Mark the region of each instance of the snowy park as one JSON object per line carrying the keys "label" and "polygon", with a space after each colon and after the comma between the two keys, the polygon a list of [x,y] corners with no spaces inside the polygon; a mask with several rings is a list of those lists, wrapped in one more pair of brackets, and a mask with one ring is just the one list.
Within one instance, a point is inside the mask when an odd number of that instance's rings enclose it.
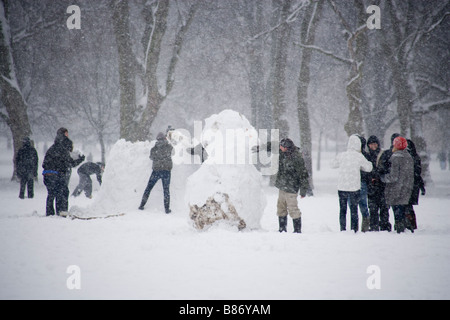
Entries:
{"label": "snowy park", "polygon": [[[336,186],[337,171],[326,165],[336,154],[326,152],[321,171],[314,170],[314,196],[298,199],[304,227],[301,234],[292,234],[292,219],[288,223],[288,233],[279,233],[276,213],[277,189],[269,185],[269,178],[262,176],[260,191],[250,197],[267,200],[257,219],[260,224],[240,231],[234,225],[219,221],[204,230],[197,230],[189,216],[186,194],[204,192],[205,187],[186,189],[188,177],[199,168],[198,164],[177,164],[172,171],[172,213],[164,214],[161,182],[153,190],[145,210],[138,210],[139,201],[152,168],[148,156],[152,142],[132,143],[119,140],[112,149],[101,188],[94,182],[93,198],[79,197],[69,199],[70,212],[81,217],[99,217],[89,220],[58,217],[45,217],[45,201],[47,193],[40,176],[33,199],[18,199],[18,183],[10,181],[11,169],[11,152],[2,140],[0,192],[0,244],[2,254],[0,258],[0,298],[5,299],[269,299],[449,299],[450,225],[449,213],[450,199],[450,170],[441,171],[437,160],[431,163],[432,184],[415,208],[419,228],[413,233],[339,231],[339,210]],[[77,186],[78,178],[74,169],[69,187],[71,191]],[[248,197],[246,190],[237,190]],[[124,215],[107,217],[119,213]]]}
{"label": "snowy park", "polygon": [[[380,0],[199,0],[80,0],[0,1],[0,300],[45,300],[136,299],[177,301],[192,300],[371,300],[450,299],[450,86],[450,0]],[[366,187],[372,216],[355,208]],[[411,210],[412,204],[418,222],[415,230]],[[386,204],[392,205],[386,222]],[[414,196],[422,191],[417,205]]]}

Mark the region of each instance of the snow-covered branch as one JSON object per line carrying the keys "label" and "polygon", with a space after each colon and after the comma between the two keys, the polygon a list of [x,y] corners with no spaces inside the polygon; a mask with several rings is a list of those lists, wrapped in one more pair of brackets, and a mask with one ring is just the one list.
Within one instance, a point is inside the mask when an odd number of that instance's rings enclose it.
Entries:
{"label": "snow-covered branch", "polygon": [[293,43],[303,48],[306,48],[314,50],[332,58],[343,63],[351,65],[354,61],[352,59],[344,58],[340,57],[333,53],[329,51],[323,49],[317,46],[313,45],[306,45],[302,43],[296,42]]}

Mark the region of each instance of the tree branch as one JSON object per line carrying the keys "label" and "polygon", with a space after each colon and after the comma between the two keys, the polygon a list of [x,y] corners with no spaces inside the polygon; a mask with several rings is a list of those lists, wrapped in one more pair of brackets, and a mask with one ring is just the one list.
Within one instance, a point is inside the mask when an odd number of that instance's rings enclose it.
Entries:
{"label": "tree branch", "polygon": [[338,61],[344,63],[348,65],[351,65],[354,61],[351,59],[344,58],[340,57],[329,51],[327,51],[319,47],[312,45],[306,45],[301,43],[295,42],[293,43],[303,48],[305,48],[315,50]]}

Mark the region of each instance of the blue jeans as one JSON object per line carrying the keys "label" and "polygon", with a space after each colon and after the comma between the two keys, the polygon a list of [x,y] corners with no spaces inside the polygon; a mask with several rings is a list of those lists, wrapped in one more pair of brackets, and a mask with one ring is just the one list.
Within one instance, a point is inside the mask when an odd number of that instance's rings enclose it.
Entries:
{"label": "blue jeans", "polygon": [[170,188],[171,171],[162,170],[160,171],[153,171],[150,177],[146,188],[143,195],[140,207],[144,207],[147,201],[151,191],[156,183],[160,178],[162,180],[164,196],[164,203],[165,211],[168,212],[170,208],[170,193],[169,186]]}
{"label": "blue jeans", "polygon": [[360,197],[360,190],[352,192],[353,191],[342,191],[338,190],[340,209],[340,219],[339,217],[340,225],[340,230],[342,231],[346,230],[346,224],[347,204],[349,203],[351,215],[351,229],[356,232],[358,229],[358,205]]}
{"label": "blue jeans", "polygon": [[[58,215],[62,212],[68,212],[68,204],[69,190],[66,183],[66,176],[63,174],[49,174],[44,176],[44,183],[47,189],[48,193],[46,204],[46,215],[51,216],[55,215],[55,208],[56,206],[56,214]],[[56,204],[54,208],[54,203]]]}
{"label": "blue jeans", "polygon": [[367,196],[368,191],[367,184],[366,182],[362,181],[361,184],[361,188],[360,193],[359,208],[363,217],[369,217],[368,203]]}

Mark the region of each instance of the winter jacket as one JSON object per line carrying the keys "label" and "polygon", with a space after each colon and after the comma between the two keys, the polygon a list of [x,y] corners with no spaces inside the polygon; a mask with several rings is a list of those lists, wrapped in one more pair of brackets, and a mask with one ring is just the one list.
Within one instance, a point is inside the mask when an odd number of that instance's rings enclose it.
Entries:
{"label": "winter jacket", "polygon": [[386,183],[385,192],[386,203],[389,205],[407,205],[410,199],[414,183],[414,163],[410,154],[405,150],[399,150],[394,152],[390,159],[391,164],[390,173],[381,176],[381,180]]}
{"label": "winter jacket", "polygon": [[414,184],[409,203],[411,205],[418,205],[419,197],[419,192],[422,191],[422,194],[425,194],[425,184],[423,179],[421,175],[421,159],[416,150],[415,145],[411,140],[407,140],[408,142],[408,146],[407,150],[413,159],[414,163]]}
{"label": "winter jacket", "polygon": [[30,179],[37,176],[38,166],[38,156],[37,152],[35,148],[31,146],[31,143],[29,139],[24,139],[24,144],[19,150],[16,157],[16,168],[17,176],[22,179]]}
{"label": "winter jacket", "polygon": [[339,154],[332,165],[335,168],[339,168],[338,180],[338,184],[337,186],[339,191],[357,191],[361,189],[361,170],[369,172],[373,169],[372,163],[363,156],[361,152],[361,140],[355,135],[349,136],[347,147],[347,151]]}
{"label": "winter jacket", "polygon": [[376,164],[377,162],[378,157],[381,151],[379,147],[375,150],[369,150],[368,155],[368,160],[372,163],[373,167],[373,169],[370,174],[369,178],[368,187],[368,195],[371,196],[379,196],[384,195],[384,183],[380,180],[380,176],[377,170]]}
{"label": "winter jacket", "polygon": [[155,145],[151,150],[150,154],[150,158],[153,162],[152,169],[155,171],[163,171],[161,170],[169,171],[173,168],[172,156],[173,148],[165,138],[162,139],[158,139]]}
{"label": "winter jacket", "polygon": [[44,170],[43,174],[58,174],[65,175],[69,173],[72,167],[75,167],[84,161],[85,157],[80,155],[79,159],[75,160],[69,155],[72,149],[72,141],[64,135],[57,135],[54,144],[47,150],[42,166]]}
{"label": "winter jacket", "polygon": [[397,133],[393,133],[391,137],[391,145],[389,149],[383,151],[378,155],[377,164],[377,168],[376,168],[379,175],[384,175],[389,173],[390,172],[391,164],[390,159],[393,153],[392,151],[393,147],[393,142],[396,137],[401,136]]}
{"label": "winter jacket", "polygon": [[89,176],[93,174],[96,174],[97,180],[101,185],[102,181],[102,166],[97,163],[90,162],[86,162],[78,168],[77,172],[79,173],[77,174],[83,174]]}
{"label": "winter jacket", "polygon": [[304,160],[297,147],[294,146],[284,153],[280,151],[279,160],[279,166],[276,179],[275,186],[279,189],[288,193],[292,193],[296,194],[300,191],[300,196],[305,196],[307,191],[309,188],[309,184],[308,180],[309,176],[305,165]]}

